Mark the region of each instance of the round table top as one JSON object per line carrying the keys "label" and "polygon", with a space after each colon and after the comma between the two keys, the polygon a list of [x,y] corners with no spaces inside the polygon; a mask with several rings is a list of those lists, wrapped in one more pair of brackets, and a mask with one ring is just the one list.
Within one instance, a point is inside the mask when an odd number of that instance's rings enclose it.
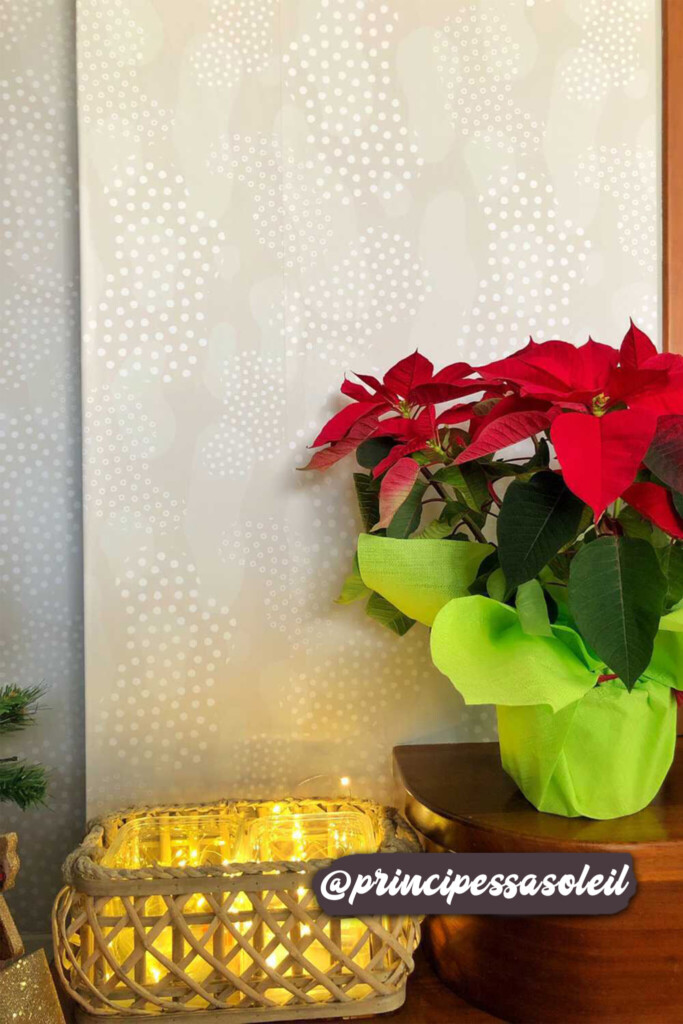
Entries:
{"label": "round table top", "polygon": [[659,847],[683,843],[683,737],[679,737],[673,766],[660,792],[651,805],[634,815],[606,821],[565,817],[539,812],[529,804],[501,767],[497,743],[405,745],[394,748],[394,773],[398,789],[399,805],[410,822],[432,842],[448,849],[508,850],[577,849],[587,843],[602,847],[649,844]]}

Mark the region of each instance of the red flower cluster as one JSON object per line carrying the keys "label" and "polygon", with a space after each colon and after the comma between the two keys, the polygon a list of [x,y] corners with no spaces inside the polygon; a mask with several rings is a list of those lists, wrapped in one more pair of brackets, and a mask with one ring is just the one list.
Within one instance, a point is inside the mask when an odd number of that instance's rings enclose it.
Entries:
{"label": "red flower cluster", "polygon": [[[567,487],[591,507],[597,519],[618,496],[673,535],[683,538],[683,524],[673,505],[670,491],[654,482],[634,482],[648,451],[683,454],[683,356],[658,353],[649,338],[631,322],[619,350],[592,340],[578,348],[564,341],[532,342],[507,358],[476,368],[458,362],[435,373],[432,363],[417,352],[400,361],[379,380],[359,374],[360,384],[345,380],[341,391],[354,402],[329,420],[311,447],[329,446],[315,453],[307,468],[324,470],[371,437],[387,437],[396,442],[373,472],[376,477],[386,473],[382,486],[383,498],[394,488],[404,496],[420,468],[411,456],[420,451],[422,464],[451,462],[460,463],[489,456],[513,444],[548,430]],[[675,490],[683,490],[683,475],[680,481],[665,480]],[[469,424],[467,432],[450,427]],[[656,464],[649,467],[658,476]]]}

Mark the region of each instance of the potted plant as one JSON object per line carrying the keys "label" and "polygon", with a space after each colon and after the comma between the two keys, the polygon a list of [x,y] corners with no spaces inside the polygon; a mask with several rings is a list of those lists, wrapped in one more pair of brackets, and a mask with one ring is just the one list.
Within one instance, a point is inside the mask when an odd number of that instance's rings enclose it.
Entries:
{"label": "potted plant", "polygon": [[306,469],[325,470],[352,453],[361,467],[354,478],[363,525],[354,566],[338,600],[343,603],[367,598],[367,614],[402,636],[417,621],[431,628],[431,658],[470,704],[496,704],[502,765],[534,806],[549,813],[605,819],[637,812],[655,797],[674,757],[678,689],[683,679],[683,356],[658,353],[649,338],[632,323],[619,349],[590,340],[580,348],[563,341],[531,342],[507,358],[475,368],[460,362],[438,371],[417,351],[395,365],[380,380],[364,374],[343,383],[341,393],[351,401],[327,423],[314,442],[315,453]]}

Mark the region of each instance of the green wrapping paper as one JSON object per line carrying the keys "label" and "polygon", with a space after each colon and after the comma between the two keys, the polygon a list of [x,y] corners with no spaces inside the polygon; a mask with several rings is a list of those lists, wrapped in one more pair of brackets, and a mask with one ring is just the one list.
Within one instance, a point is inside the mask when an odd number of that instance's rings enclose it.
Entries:
{"label": "green wrapping paper", "polygon": [[[468,596],[464,580],[473,568],[459,549],[489,547],[465,542],[398,540],[362,535],[359,542],[359,568],[365,583],[412,617],[431,626],[431,660],[452,682],[468,704],[496,704],[502,764],[530,802],[540,810],[561,815],[608,819],[638,812],[654,798],[672,764],[676,735],[676,704],[672,690],[683,684],[683,607],[662,617],[651,663],[630,693],[619,679],[598,683],[599,676],[610,674],[608,667],[594,657],[570,623],[555,623],[550,637],[526,634],[514,609],[484,596]],[[470,556],[477,565],[486,552]]]}

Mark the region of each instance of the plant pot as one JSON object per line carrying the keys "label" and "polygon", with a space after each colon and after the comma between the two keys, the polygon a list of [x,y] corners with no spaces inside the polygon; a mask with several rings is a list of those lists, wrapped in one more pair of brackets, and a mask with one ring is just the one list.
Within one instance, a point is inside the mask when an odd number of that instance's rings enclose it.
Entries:
{"label": "plant pot", "polygon": [[581,699],[554,713],[547,705],[519,706],[496,706],[502,767],[514,780],[524,795],[537,810],[568,817],[583,816],[596,819],[611,819],[635,813],[649,804],[660,789],[673,760],[677,725],[676,702],[670,687],[651,681],[639,682],[630,693],[620,681],[612,680],[595,686]]}

